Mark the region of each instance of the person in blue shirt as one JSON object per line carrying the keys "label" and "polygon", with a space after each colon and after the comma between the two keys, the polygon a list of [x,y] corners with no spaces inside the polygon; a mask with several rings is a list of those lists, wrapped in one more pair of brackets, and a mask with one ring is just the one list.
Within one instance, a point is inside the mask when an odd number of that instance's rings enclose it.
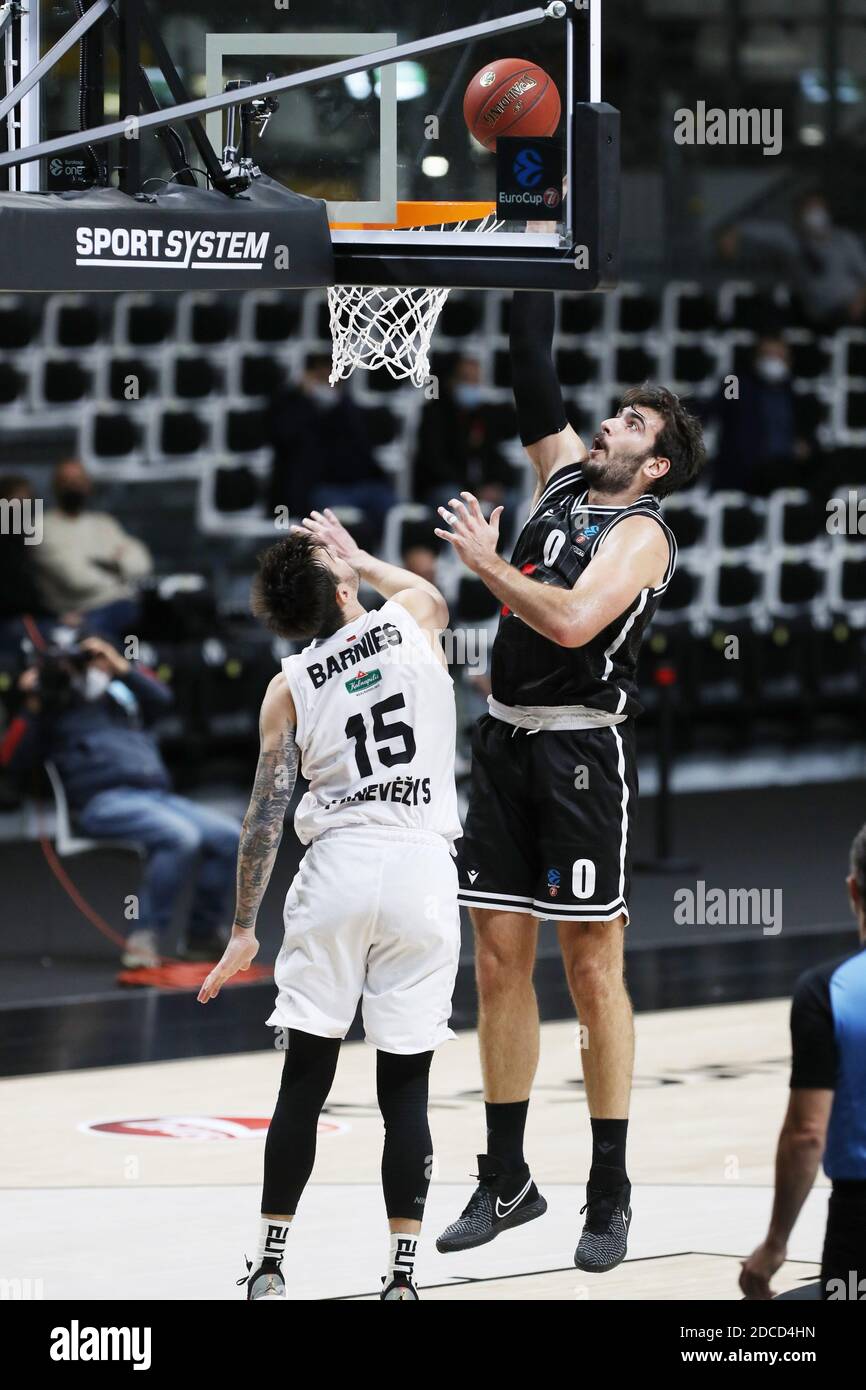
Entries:
{"label": "person in blue shirt", "polygon": [[193,893],[186,933],[177,953],[189,960],[212,961],[221,956],[234,886],[240,825],[234,818],[173,793],[171,779],[151,725],[174,704],[170,689],[142,664],[128,660],[104,639],[87,636],[65,648],[44,651],[18,681],[22,702],[0,745],[0,765],[18,773],[46,759],[56,764],[78,832],[95,839],[126,840],[139,844],[143,857],[138,919],[127,937],[121,960],[126,970],[153,968],[173,950],[167,936],[178,900],[192,879]]}
{"label": "person in blue shirt", "polygon": [[860,950],[822,964],[804,973],[796,984],[791,1009],[792,1063],[790,1102],[778,1143],[774,1203],[767,1237],[744,1263],[739,1284],[748,1298],[772,1299],[770,1280],[785,1261],[788,1239],[821,1164],[832,1185],[821,1270],[821,1298],[866,1300],[866,824],[853,842],[847,885],[851,906],[858,923]]}

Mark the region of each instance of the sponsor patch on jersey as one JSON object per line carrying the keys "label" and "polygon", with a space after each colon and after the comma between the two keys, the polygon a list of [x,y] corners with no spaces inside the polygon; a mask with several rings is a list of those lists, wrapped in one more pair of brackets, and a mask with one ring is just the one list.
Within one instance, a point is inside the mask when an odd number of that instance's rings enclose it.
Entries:
{"label": "sponsor patch on jersey", "polygon": [[600,529],[599,525],[593,525],[584,527],[574,535],[574,543],[575,549],[588,541],[598,535]]}
{"label": "sponsor patch on jersey", "polygon": [[547,874],[548,892],[551,897],[555,897],[558,895],[561,878],[560,871],[556,868],[549,868]]}
{"label": "sponsor patch on jersey", "polygon": [[369,672],[361,671],[353,678],[345,682],[346,689],[351,693],[360,693],[373,687],[380,683],[382,679],[381,671],[378,668]]}

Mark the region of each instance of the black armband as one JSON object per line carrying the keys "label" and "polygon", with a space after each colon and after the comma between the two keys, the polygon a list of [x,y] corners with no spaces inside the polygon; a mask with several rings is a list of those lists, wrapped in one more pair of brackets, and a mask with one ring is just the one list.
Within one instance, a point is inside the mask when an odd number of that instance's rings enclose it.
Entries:
{"label": "black armband", "polygon": [[513,293],[510,326],[510,347],[513,389],[520,437],[524,446],[528,446],[547,436],[560,432],[568,422],[554,363],[552,346],[555,320],[555,300],[553,291],[523,291]]}

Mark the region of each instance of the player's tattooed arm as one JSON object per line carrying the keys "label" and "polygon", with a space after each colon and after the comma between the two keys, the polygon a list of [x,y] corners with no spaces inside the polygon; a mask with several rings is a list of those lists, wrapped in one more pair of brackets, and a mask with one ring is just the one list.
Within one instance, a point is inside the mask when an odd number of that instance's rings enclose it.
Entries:
{"label": "player's tattooed arm", "polygon": [[237,902],[232,932],[222,957],[205,979],[197,996],[200,1003],[204,1004],[217,997],[222,987],[238,973],[248,971],[260,947],[255,932],[257,914],[268,884],[282,836],[285,816],[297,778],[299,754],[295,731],[296,713],[287,682],[281,674],[272,680],[263,702],[260,719],[261,746],[253,790],[241,833],[237,871]]}
{"label": "player's tattooed arm", "polygon": [[234,923],[236,929],[254,929],[259,908],[268,884],[282,837],[285,818],[297,780],[299,755],[294,724],[294,709],[285,679],[279,675],[271,684],[264,701],[260,719],[260,753],[250,800],[243,824],[239,847],[237,870],[237,902]]}

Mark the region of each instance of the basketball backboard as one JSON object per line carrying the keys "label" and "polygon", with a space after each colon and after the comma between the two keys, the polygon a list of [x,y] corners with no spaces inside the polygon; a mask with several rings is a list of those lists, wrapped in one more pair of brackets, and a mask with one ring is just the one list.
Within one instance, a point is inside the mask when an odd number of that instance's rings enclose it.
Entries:
{"label": "basketball backboard", "polygon": [[[347,283],[465,284],[590,289],[617,281],[617,116],[600,103],[600,0],[573,0],[527,8],[524,0],[365,0],[264,0],[240,7],[235,0],[175,0],[167,6],[148,5],[190,98],[216,96],[231,82],[260,83],[352,58],[358,70],[278,93],[280,105],[255,153],[262,171],[296,191],[326,200],[341,280]],[[493,231],[474,236],[474,217],[496,205],[497,155],[471,135],[463,115],[463,94],[474,74],[508,58],[520,58],[545,70],[560,93],[562,116],[557,132],[568,177],[559,207],[549,207],[543,223],[501,213]],[[59,137],[79,128],[80,83],[77,47],[26,101],[27,123],[18,144]],[[28,18],[20,20],[22,41],[43,55],[79,15],[75,0],[29,0]],[[489,31],[456,44],[404,56],[400,61],[363,63],[366,56],[487,23]],[[104,104],[90,124],[124,115],[119,57],[107,41],[103,58]],[[140,61],[161,107],[173,103],[145,34]],[[16,173],[19,188],[50,187],[57,159],[22,166]],[[141,181],[166,175],[158,144],[141,140]],[[227,143],[227,112],[215,110],[204,118],[208,135],[219,156]],[[134,14],[141,0],[116,0],[119,15]],[[191,166],[198,162],[181,123]],[[470,229],[454,230],[469,215]]]}

